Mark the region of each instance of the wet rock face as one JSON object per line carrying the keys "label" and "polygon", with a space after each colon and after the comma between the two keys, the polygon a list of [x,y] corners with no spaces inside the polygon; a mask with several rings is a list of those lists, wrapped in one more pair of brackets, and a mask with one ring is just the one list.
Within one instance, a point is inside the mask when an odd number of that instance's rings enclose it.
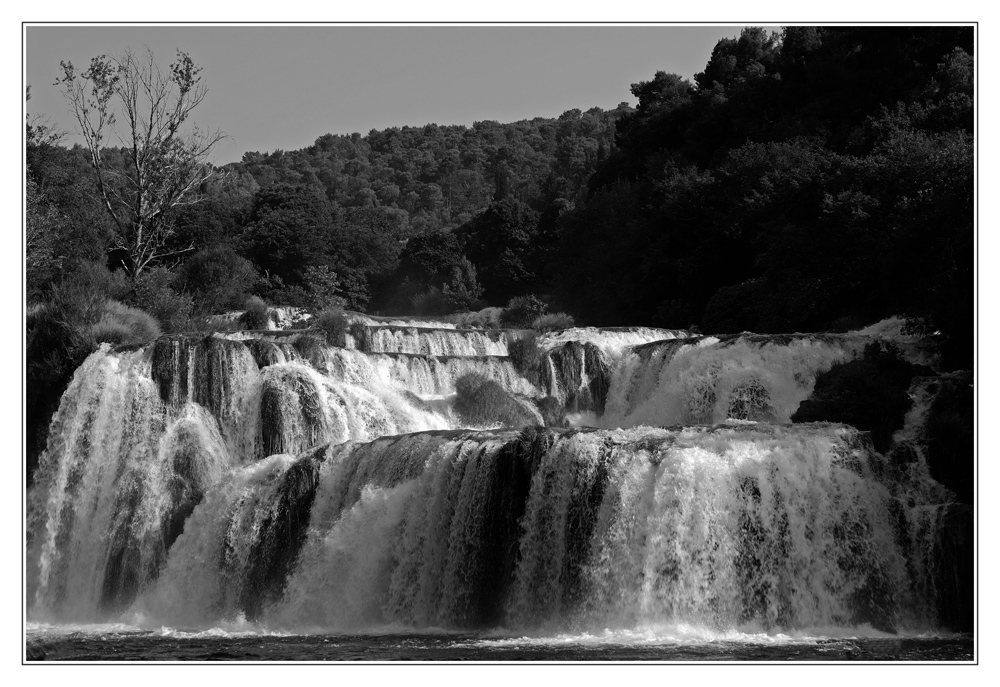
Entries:
{"label": "wet rock face", "polygon": [[941,626],[957,631],[973,631],[975,621],[974,582],[974,553],[973,510],[971,506],[960,504],[951,504],[945,510],[938,530],[933,553],[935,570],[935,585],[937,596],[938,622]]}
{"label": "wet rock face", "polygon": [[932,477],[953,491],[962,503],[974,504],[974,472],[975,468],[974,423],[974,394],[972,372],[959,372],[940,378],[936,396],[931,406],[926,425],[928,463]]}
{"label": "wet rock face", "polygon": [[543,357],[543,368],[547,365],[556,378],[554,382],[549,376],[543,373],[541,377],[549,386],[548,390],[549,394],[560,393],[564,396],[564,405],[567,412],[593,411],[599,413],[604,412],[611,375],[608,363],[603,359],[597,346],[588,342],[568,342],[546,352]]}

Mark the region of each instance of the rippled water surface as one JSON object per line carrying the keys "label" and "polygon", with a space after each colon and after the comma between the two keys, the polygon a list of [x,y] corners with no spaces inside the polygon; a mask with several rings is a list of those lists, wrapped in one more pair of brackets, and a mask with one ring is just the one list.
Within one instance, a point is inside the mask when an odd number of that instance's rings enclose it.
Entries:
{"label": "rippled water surface", "polygon": [[779,634],[727,633],[709,638],[704,633],[674,628],[669,632],[612,632],[534,637],[490,633],[470,634],[449,633],[289,634],[213,629],[194,633],[167,629],[147,630],[122,626],[33,626],[27,628],[27,660],[74,661],[557,661],[973,661],[974,642],[971,634],[896,636],[874,632],[869,636],[831,636],[820,633],[788,635]]}

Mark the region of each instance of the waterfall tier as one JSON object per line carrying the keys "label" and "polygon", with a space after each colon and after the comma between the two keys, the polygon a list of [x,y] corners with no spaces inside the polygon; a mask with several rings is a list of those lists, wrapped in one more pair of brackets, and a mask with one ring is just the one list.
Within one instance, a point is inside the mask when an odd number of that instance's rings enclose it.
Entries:
{"label": "waterfall tier", "polygon": [[452,628],[503,627],[511,628],[632,627],[684,621],[719,628],[743,626],[807,628],[869,624],[881,629],[920,628],[932,623],[941,601],[932,591],[948,563],[942,543],[927,529],[927,507],[910,508],[881,481],[884,459],[873,453],[863,434],[842,425],[808,425],[664,429],[422,433],[315,450],[295,460],[278,456],[235,471],[209,493],[190,519],[157,583],[137,602],[141,612],[174,625],[202,626],[243,615],[273,628],[347,630],[393,625]]}

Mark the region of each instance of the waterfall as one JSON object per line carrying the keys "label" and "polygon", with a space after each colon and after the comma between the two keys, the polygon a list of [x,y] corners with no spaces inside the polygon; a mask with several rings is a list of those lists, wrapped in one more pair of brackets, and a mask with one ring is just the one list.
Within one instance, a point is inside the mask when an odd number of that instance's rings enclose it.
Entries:
{"label": "waterfall", "polygon": [[287,344],[253,344],[216,337],[165,337],[139,351],[113,351],[106,345],[87,359],[75,375],[52,422],[49,438],[28,503],[29,603],[40,617],[93,618],[128,606],[149,581],[155,579],[186,518],[208,488],[231,468],[275,454],[296,454],[319,444],[372,439],[385,435],[451,427],[455,423],[447,408],[433,408],[405,390],[388,384],[359,385],[321,374]]}
{"label": "waterfall", "polygon": [[39,469],[39,481],[29,498],[27,542],[33,575],[29,576],[28,599],[38,616],[86,620],[127,606],[162,565],[168,550],[203,493],[235,462],[215,417],[195,403],[183,402],[173,411],[162,402],[151,374],[151,359],[142,352],[112,353],[105,345],[85,362],[73,379],[54,420],[49,443]]}
{"label": "waterfall", "polygon": [[[898,540],[911,536],[890,515],[898,503],[878,477],[881,459],[857,431],[841,425],[811,425],[663,429],[424,433],[337,446],[299,458],[275,457],[241,470],[208,495],[175,545],[169,565],[142,605],[172,623],[211,623],[245,614],[275,628],[345,630],[395,625],[450,628],[505,627],[512,628],[631,627],[679,621],[721,627],[802,628],[867,624],[887,629],[926,627],[937,600],[919,599],[920,581],[933,573],[921,555],[908,559]],[[247,583],[294,559],[284,585]],[[295,536],[275,537],[265,523],[280,520],[295,512]],[[308,488],[289,489],[288,473],[297,468],[308,477]],[[302,528],[302,511],[311,508],[308,527]]]}
{"label": "waterfall", "polygon": [[[717,629],[789,630],[867,625],[886,631],[970,626],[973,591],[972,511],[934,470],[933,401],[972,383],[968,373],[913,378],[912,406],[885,456],[875,451],[867,434],[840,423],[790,424],[789,419],[825,370],[855,358],[884,333],[698,336],[676,330],[579,328],[537,336],[533,370],[506,348],[524,332],[467,330],[369,318],[355,320],[356,348],[331,348],[306,331],[161,338],[139,349],[99,348],[76,372],[56,412],[27,503],[27,608],[33,622],[92,622],[126,617],[183,627],[210,627],[239,620],[290,631],[353,631],[391,627],[547,631],[645,628],[680,622]],[[497,405],[525,406],[511,426],[542,424],[555,403],[580,427],[495,430],[464,427],[455,390],[489,382]],[[933,363],[933,351],[911,340],[903,352]]]}

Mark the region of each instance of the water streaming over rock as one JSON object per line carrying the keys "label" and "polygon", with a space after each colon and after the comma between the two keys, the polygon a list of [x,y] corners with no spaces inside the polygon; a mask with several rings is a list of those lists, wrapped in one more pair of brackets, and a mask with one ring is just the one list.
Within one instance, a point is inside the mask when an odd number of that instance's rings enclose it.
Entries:
{"label": "water streaming over rock", "polygon": [[[681,622],[719,629],[871,626],[886,631],[963,625],[968,619],[950,609],[971,605],[971,512],[928,472],[923,429],[934,390],[922,377],[913,383],[914,406],[886,457],[875,452],[867,435],[843,424],[787,424],[821,372],[858,355],[874,334],[700,337],[666,329],[569,330],[540,337],[540,368],[522,374],[506,356],[506,345],[521,333],[429,328],[370,319],[355,350],[321,346],[304,335],[164,337],[142,350],[99,349],[77,372],[55,417],[27,511],[28,618],[38,621],[91,621],[133,614],[179,627],[209,627],[242,619],[288,630],[361,630],[378,627],[531,629],[634,628]],[[458,380],[470,373],[494,381],[525,404],[552,398],[603,429],[463,430],[450,406]]]}
{"label": "water streaming over rock", "polygon": [[858,357],[872,338],[856,335],[761,335],[743,334],[724,337],[695,337],[670,339],[633,347],[626,352],[613,371],[605,413],[599,424],[608,427],[628,427],[642,424],[659,425],[714,423],[732,419],[786,423],[802,401],[811,393],[817,375],[836,364]]}
{"label": "water streaming over rock", "polygon": [[365,351],[375,353],[405,353],[432,356],[507,356],[507,342],[518,334],[510,330],[463,330],[420,327],[406,327],[391,325],[367,326],[362,342],[355,341],[355,347]]}
{"label": "water streaming over rock", "polygon": [[[869,624],[882,629],[924,627],[932,622],[937,599],[919,597],[921,580],[932,574],[930,550],[908,557],[890,513],[897,502],[878,477],[882,460],[857,430],[835,425],[701,427],[700,428],[419,434],[335,447],[299,458],[276,457],[241,470],[208,497],[172,551],[170,563],[143,604],[168,622],[183,625],[211,623],[245,614],[273,627],[347,630],[398,624],[417,627],[518,628],[622,627],[683,621],[724,628],[751,623],[766,627],[814,627]],[[296,564],[279,590],[274,580],[249,583],[292,559]],[[294,519],[294,533],[278,537],[264,523]],[[307,532],[303,537],[302,512],[312,507]]]}

